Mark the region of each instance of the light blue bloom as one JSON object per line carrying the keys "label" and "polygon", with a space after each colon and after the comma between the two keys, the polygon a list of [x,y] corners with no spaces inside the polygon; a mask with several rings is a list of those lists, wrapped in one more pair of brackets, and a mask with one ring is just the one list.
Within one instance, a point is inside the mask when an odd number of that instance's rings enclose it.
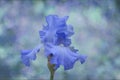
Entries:
{"label": "light blue bloom", "polygon": [[[70,70],[69,69],[73,68],[74,64],[76,61],[80,61],[82,65],[85,62],[86,58],[86,56],[85,55],[81,55],[79,54],[77,49],[73,49],[75,48],[70,46],[71,45],[71,41],[70,37],[74,34],[73,29],[74,28],[70,25],[67,25],[66,22],[68,18],[68,16],[66,16],[62,18],[60,18],[56,15],[50,15],[46,17],[47,25],[42,27],[44,28],[43,29],[39,31],[40,36],[41,40],[41,42],[45,45],[43,46],[44,48],[44,52],[46,56],[47,57],[51,55],[52,55],[52,58],[50,59],[50,63],[55,65],[54,69],[58,69],[60,66],[60,65],[64,66],[65,71],[66,70]],[[26,66],[30,66],[30,60],[35,60],[36,58],[36,53],[39,52],[40,48],[41,47],[38,47],[32,50],[28,50],[22,51],[21,57],[23,62]]]}

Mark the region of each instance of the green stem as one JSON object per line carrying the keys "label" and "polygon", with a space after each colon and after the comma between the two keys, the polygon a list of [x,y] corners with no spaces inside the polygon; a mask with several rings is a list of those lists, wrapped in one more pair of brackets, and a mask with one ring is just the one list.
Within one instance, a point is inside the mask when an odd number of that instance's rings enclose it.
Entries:
{"label": "green stem", "polygon": [[50,61],[50,60],[52,56],[50,56],[52,55],[48,56],[48,68],[50,72],[50,80],[54,80],[54,75],[55,71],[54,66],[55,68],[55,64],[51,64]]}
{"label": "green stem", "polygon": [[50,80],[53,80],[54,78],[54,74],[50,74]]}
{"label": "green stem", "polygon": [[48,62],[48,66],[50,73],[50,80],[54,80],[54,75],[55,71],[54,67],[55,65],[54,64],[50,64],[50,62]]}

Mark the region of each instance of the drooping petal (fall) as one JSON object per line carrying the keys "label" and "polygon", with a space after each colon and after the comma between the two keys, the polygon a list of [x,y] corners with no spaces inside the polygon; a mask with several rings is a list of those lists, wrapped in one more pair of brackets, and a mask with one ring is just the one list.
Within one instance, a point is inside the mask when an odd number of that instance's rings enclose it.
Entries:
{"label": "drooping petal (fall)", "polygon": [[69,69],[73,68],[74,64],[76,61],[80,61],[81,63],[81,64],[85,62],[86,56],[82,55],[81,55],[77,52],[75,52],[68,47],[60,46],[56,46],[51,44],[47,44],[45,48],[46,48],[45,51],[46,56],[49,56],[51,53],[53,55],[50,61],[52,63],[50,64],[55,64],[55,69],[59,68],[60,64],[61,65],[63,66],[65,70],[69,70]]}
{"label": "drooping petal (fall)", "polygon": [[22,50],[21,53],[21,57],[22,61],[26,66],[30,66],[30,62],[31,60],[35,60],[36,58],[36,52],[37,54],[40,50],[40,46],[37,47],[32,50]]}

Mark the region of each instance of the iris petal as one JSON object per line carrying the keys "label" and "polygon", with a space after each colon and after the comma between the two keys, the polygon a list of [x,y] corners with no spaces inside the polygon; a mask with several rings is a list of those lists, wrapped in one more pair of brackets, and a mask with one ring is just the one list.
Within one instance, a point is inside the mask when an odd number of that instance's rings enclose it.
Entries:
{"label": "iris petal", "polygon": [[50,16],[46,16],[46,21],[49,27],[50,28],[54,28],[55,27],[54,23],[57,16],[58,17],[57,15],[48,15]]}
{"label": "iris petal", "polygon": [[40,46],[37,47],[32,50],[25,50],[21,51],[21,57],[22,61],[26,66],[30,66],[30,62],[31,60],[35,60],[36,58],[36,52],[37,54],[40,50]]}
{"label": "iris petal", "polygon": [[21,52],[21,57],[22,61],[26,66],[30,66],[30,61],[28,57],[25,55],[27,55],[33,50],[24,50],[22,51]]}
{"label": "iris petal", "polygon": [[86,57],[83,56],[76,52],[73,52],[69,47],[57,46],[51,44],[51,47],[47,46],[49,47],[46,46],[47,50],[46,48],[47,52],[46,51],[47,56],[51,54],[49,53],[53,53],[53,57],[51,59],[51,64],[55,64],[55,66],[56,64],[55,69],[59,68],[60,65],[63,65],[65,70],[67,70],[73,68],[75,62],[79,60],[81,61],[81,63],[85,62]]}
{"label": "iris petal", "polygon": [[68,16],[66,16],[62,18],[60,18],[56,15],[48,15],[50,16],[46,16],[47,26],[43,26],[43,30],[39,31],[40,35],[40,36],[42,43],[43,43],[47,44],[45,43],[49,42],[53,44],[58,45],[63,44],[65,46],[70,46],[71,42],[71,40],[67,38],[74,34],[72,26],[66,24],[66,22],[68,18]]}

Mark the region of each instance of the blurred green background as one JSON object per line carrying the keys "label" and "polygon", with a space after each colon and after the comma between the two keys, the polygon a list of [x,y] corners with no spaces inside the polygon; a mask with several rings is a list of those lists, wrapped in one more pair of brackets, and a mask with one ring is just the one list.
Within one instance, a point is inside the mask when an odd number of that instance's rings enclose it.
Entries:
{"label": "blurred green background", "polygon": [[38,55],[37,53],[37,58],[34,62],[33,60],[31,67],[27,67],[22,64],[20,58],[20,51],[24,49],[31,49],[33,48],[40,43],[39,33],[38,32],[44,24],[46,24],[45,20],[45,16],[49,15],[50,14],[55,14],[61,17],[65,16],[69,16],[68,22],[66,23],[73,25],[75,33],[76,34],[72,36],[72,45],[79,49],[79,52],[88,56],[87,60],[86,60],[85,64],[82,65],[78,62],[76,62],[73,69],[66,71],[65,72],[62,66],[56,71],[55,78],[55,80],[119,80],[120,78],[120,23],[120,0],[0,0],[0,80],[49,80],[49,71],[47,67],[47,60],[45,56],[44,57],[43,49]]}

